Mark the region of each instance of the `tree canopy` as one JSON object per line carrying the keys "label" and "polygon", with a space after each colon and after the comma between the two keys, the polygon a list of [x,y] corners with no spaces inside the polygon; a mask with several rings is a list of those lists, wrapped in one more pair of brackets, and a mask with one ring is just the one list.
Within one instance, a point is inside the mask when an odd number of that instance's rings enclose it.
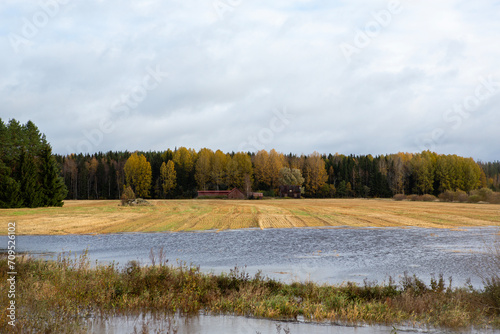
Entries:
{"label": "tree canopy", "polygon": [[[308,155],[296,155],[262,150],[256,153],[235,152],[225,153],[220,150],[215,151],[205,148],[198,151],[183,147],[157,152],[137,152],[133,160],[140,157],[142,167],[150,164],[152,178],[146,177],[143,188],[148,190],[149,196],[155,198],[194,198],[197,190],[227,190],[237,186],[242,192],[259,191],[275,195],[280,185],[299,183],[286,178],[291,175],[302,175],[304,195],[308,197],[391,197],[396,194],[428,194],[438,195],[448,190],[469,192],[482,187],[488,187],[495,191],[500,190],[500,162],[483,163],[454,155],[443,155],[428,151],[417,153],[400,153],[373,157],[335,154],[323,155],[316,152]],[[67,199],[119,199],[124,186],[134,182],[125,171],[127,162],[133,154],[127,151],[61,156],[56,155],[68,192]],[[22,185],[2,181],[1,186],[5,188],[20,189]],[[10,166],[8,162],[0,166],[0,177],[5,174],[2,170]],[[277,177],[273,176],[277,169]]]}
{"label": "tree canopy", "polygon": [[52,149],[45,137],[38,129],[34,123],[30,121],[23,125],[13,118],[7,125],[0,118],[0,207],[5,208],[55,206],[62,206],[67,194],[67,189],[63,179],[60,175],[60,167],[52,153]]}

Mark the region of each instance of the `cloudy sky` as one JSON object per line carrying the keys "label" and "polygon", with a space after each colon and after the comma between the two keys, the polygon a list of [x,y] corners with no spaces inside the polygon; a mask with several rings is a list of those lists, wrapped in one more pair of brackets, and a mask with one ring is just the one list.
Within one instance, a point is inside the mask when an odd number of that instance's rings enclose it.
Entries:
{"label": "cloudy sky", "polygon": [[198,149],[204,147],[226,151],[253,151],[274,148],[281,152],[306,153],[380,154],[431,150],[441,153],[469,156],[485,161],[500,160],[500,0],[385,1],[253,0],[147,0],[142,1],[56,0],[28,1],[2,0],[0,4],[0,117],[5,121],[14,118],[24,123],[31,119],[49,139],[56,153],[89,152],[116,150],[160,150],[182,146]]}

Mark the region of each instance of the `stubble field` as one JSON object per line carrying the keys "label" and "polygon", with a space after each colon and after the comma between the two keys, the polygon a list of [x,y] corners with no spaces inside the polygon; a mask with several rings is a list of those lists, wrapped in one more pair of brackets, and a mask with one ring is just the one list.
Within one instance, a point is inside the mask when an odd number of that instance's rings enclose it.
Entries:
{"label": "stubble field", "polygon": [[[450,228],[492,226],[500,226],[500,205],[459,203],[419,202],[397,202],[389,200],[343,199],[276,199],[255,201],[235,200],[151,200],[152,206],[126,207],[119,206],[119,201],[66,201],[63,208],[11,209],[0,210],[0,226],[7,226],[7,222],[16,222],[17,233],[25,235],[69,234],[93,234],[127,232],[151,232],[174,231],[217,230],[248,228],[279,228],[340,226],[351,227],[407,227]],[[7,229],[3,229],[0,234],[6,235]]]}

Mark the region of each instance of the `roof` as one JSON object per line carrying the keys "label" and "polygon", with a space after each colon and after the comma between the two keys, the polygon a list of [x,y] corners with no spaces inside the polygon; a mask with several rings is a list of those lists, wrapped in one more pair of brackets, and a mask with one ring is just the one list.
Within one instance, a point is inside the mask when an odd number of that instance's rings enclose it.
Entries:
{"label": "roof", "polygon": [[200,190],[199,192],[198,190],[198,195],[227,195],[232,192],[229,190],[218,190],[220,191],[214,190]]}
{"label": "roof", "polygon": [[233,188],[232,190],[227,193],[231,193],[238,192],[242,194],[244,194],[237,188]]}

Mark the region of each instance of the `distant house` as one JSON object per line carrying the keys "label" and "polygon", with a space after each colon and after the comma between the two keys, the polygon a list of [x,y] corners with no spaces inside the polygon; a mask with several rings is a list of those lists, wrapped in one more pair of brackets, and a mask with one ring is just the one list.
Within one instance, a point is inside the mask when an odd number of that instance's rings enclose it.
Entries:
{"label": "distant house", "polygon": [[215,190],[208,190],[206,191],[198,191],[198,197],[227,197],[227,196],[230,192],[230,190],[217,191]]}
{"label": "distant house", "polygon": [[231,190],[208,190],[198,191],[198,197],[208,197],[218,198],[239,199],[245,199],[246,197],[238,188],[234,188]]}
{"label": "distant house", "polygon": [[227,195],[229,199],[246,199],[246,197],[244,193],[242,192],[237,188],[233,188],[229,193],[228,195]]}
{"label": "distant house", "polygon": [[297,198],[301,198],[301,188],[300,186],[286,185],[284,186],[280,186],[279,189],[280,193],[280,197],[286,197]]}
{"label": "distant house", "polygon": [[261,192],[250,192],[248,196],[248,198],[253,199],[262,199],[263,197],[263,193]]}

